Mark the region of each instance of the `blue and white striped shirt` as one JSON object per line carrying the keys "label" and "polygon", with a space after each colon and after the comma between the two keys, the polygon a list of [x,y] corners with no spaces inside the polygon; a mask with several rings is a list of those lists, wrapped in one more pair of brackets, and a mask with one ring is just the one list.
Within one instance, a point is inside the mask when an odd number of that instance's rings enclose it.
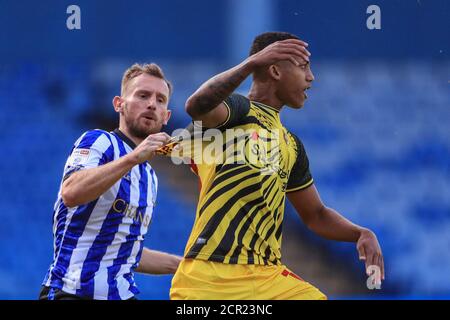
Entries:
{"label": "blue and white striped shirt", "polygon": [[[109,189],[97,199],[85,204],[69,208],[63,203],[60,187],[54,209],[53,225],[54,243],[54,257],[43,283],[43,285],[59,289],[68,293],[95,299],[128,299],[139,293],[133,277],[133,270],[137,267],[142,253],[144,237],[151,221],[158,183],[156,174],[147,161],[135,166]],[[79,170],[96,167],[118,159],[132,151],[136,145],[117,129],[110,133],[99,129],[86,132],[77,140],[65,165],[63,182],[71,173]]]}

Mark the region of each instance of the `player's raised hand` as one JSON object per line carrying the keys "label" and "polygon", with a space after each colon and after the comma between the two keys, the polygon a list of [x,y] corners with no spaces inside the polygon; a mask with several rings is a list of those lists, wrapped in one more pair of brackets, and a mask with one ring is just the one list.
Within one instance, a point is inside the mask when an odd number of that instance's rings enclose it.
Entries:
{"label": "player's raised hand", "polygon": [[133,152],[137,163],[141,163],[145,161],[150,160],[155,154],[157,149],[161,147],[167,143],[170,139],[170,137],[167,133],[163,132],[158,133],[150,135],[137,146]]}
{"label": "player's raised hand", "polygon": [[359,255],[359,259],[365,261],[366,274],[369,276],[372,274],[372,269],[368,267],[374,266],[379,268],[379,272],[375,272],[376,278],[377,283],[381,284],[381,281],[385,279],[384,261],[381,249],[378,241],[376,236],[371,230],[365,229],[361,234],[361,235],[357,242],[357,248]]}
{"label": "player's raised hand", "polygon": [[285,60],[289,60],[293,63],[298,66],[300,61],[305,61],[309,62],[309,56],[311,55],[306,48],[308,44],[301,40],[295,39],[288,39],[273,43],[262,50],[249,57],[248,61],[256,67],[268,66],[277,62]]}

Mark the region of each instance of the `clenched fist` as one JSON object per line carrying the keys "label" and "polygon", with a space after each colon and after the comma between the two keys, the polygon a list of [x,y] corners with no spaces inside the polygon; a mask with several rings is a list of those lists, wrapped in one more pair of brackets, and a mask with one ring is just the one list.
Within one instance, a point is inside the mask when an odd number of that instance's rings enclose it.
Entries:
{"label": "clenched fist", "polygon": [[170,136],[164,132],[153,134],[150,135],[138,145],[132,153],[137,164],[139,164],[149,160],[155,155],[155,151],[159,148],[164,145],[170,140]]}

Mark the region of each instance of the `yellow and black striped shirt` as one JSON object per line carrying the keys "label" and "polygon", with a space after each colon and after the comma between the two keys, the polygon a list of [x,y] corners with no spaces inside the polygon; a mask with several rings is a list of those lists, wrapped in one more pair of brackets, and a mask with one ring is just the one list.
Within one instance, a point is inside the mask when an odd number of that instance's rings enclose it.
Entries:
{"label": "yellow and black striped shirt", "polygon": [[305,150],[300,140],[281,125],[278,110],[266,105],[252,101],[241,95],[233,94],[223,102],[229,110],[229,116],[226,122],[208,139],[203,138],[191,154],[193,161],[193,170],[199,177],[201,187],[195,222],[185,250],[185,257],[234,264],[280,264],[281,255],[282,225],[284,214],[285,193],[306,188],[313,183]]}

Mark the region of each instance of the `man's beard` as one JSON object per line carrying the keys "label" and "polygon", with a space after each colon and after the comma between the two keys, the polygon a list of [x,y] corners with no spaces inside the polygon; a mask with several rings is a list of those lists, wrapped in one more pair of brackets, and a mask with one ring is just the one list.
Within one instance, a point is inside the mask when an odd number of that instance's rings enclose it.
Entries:
{"label": "man's beard", "polygon": [[134,120],[130,119],[126,119],[126,124],[131,135],[141,139],[145,139],[148,135],[160,132],[163,126],[157,123],[156,126],[154,126],[146,127],[139,124],[139,122],[140,118],[138,118]]}
{"label": "man's beard", "polygon": [[139,117],[135,119],[131,119],[126,116],[128,113],[128,106],[126,103],[124,106],[125,115],[124,116],[127,128],[132,136],[142,139],[144,139],[148,137],[148,135],[160,132],[162,128],[162,124],[158,123],[155,119],[156,124],[155,126],[151,126],[149,127],[140,125],[139,123],[140,119],[140,117]]}

